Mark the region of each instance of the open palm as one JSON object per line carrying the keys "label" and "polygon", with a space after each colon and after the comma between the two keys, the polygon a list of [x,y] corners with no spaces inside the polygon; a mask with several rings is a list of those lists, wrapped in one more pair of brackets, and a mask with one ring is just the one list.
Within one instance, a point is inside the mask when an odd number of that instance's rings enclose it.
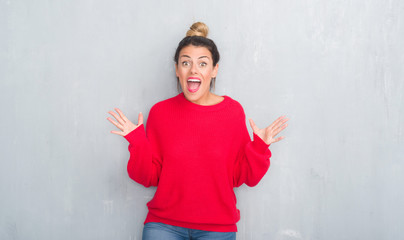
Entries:
{"label": "open palm", "polygon": [[116,134],[121,136],[125,136],[138,127],[142,124],[143,124],[143,117],[142,113],[139,113],[138,120],[138,124],[136,125],[127,119],[127,117],[122,113],[120,109],[116,108],[115,109],[119,115],[112,111],[107,112],[109,113],[118,121],[116,122],[108,116],[107,120],[108,120],[118,128],[122,131],[111,131],[111,133]]}
{"label": "open palm", "polygon": [[255,134],[257,135],[268,145],[281,140],[285,137],[283,136],[276,138],[275,138],[280,132],[288,126],[286,123],[289,119],[284,116],[281,116],[270,125],[268,127],[261,129],[258,128],[250,117],[249,121],[252,129]]}

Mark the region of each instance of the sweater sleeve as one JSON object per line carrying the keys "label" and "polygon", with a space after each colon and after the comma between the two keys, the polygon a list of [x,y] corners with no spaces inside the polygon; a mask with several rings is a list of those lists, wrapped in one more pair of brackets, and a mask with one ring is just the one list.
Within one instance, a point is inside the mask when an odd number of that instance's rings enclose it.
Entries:
{"label": "sweater sleeve", "polygon": [[264,142],[259,136],[253,133],[253,142],[249,135],[245,124],[244,123],[243,134],[243,144],[242,144],[235,163],[234,170],[233,187],[239,187],[244,183],[251,187],[256,186],[266,173],[270,165],[270,161],[271,153],[269,149],[268,150],[269,145]]}
{"label": "sweater sleeve", "polygon": [[127,170],[130,178],[146,187],[154,186],[158,186],[159,177],[161,172],[162,164],[161,158],[158,153],[157,149],[157,144],[154,137],[152,130],[153,126],[152,125],[152,113],[150,112],[147,123],[147,136],[143,124],[125,136],[125,138],[129,143],[128,149],[130,153],[130,157],[127,166]]}

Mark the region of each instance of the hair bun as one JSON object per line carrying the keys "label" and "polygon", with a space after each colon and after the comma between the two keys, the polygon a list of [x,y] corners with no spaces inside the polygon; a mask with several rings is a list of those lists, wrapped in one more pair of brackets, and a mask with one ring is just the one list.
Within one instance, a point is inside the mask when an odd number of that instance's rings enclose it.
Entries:
{"label": "hair bun", "polygon": [[204,23],[200,22],[196,22],[189,28],[191,29],[187,31],[186,36],[187,37],[192,36],[196,36],[207,37],[208,33],[209,30],[207,25]]}

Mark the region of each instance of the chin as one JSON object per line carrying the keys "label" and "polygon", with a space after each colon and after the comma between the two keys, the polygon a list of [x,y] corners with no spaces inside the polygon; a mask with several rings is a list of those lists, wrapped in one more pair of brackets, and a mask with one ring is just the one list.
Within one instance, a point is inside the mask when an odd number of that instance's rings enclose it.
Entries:
{"label": "chin", "polygon": [[186,99],[194,101],[199,99],[200,98],[199,94],[192,93],[186,92],[184,92],[184,95],[188,98]]}

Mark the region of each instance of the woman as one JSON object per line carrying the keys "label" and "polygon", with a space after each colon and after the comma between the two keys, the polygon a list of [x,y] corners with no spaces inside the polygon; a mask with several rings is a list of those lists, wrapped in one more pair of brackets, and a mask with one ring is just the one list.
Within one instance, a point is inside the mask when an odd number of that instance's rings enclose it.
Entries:
{"label": "woman", "polygon": [[110,131],[126,138],[129,143],[130,158],[128,164],[128,173],[131,178],[146,187],[157,186],[156,192],[152,200],[147,204],[149,212],[146,218],[142,239],[235,239],[237,228],[236,223],[240,218],[240,213],[236,206],[236,199],[233,189],[245,183],[249,186],[255,186],[269,169],[271,152],[268,148],[270,144],[279,141],[284,137],[275,138],[277,134],[285,128],[288,119],[282,116],[265,129],[260,129],[249,119],[253,132],[252,142],[245,123],[245,115],[242,107],[238,102],[227,96],[220,96],[211,92],[218,70],[219,53],[214,42],[206,37],[208,30],[205,24],[199,22],[193,24],[185,37],[179,44],[174,57],[177,79],[182,92],[176,96],[157,103],[151,108],[147,122],[147,130],[144,129],[142,113],[139,114],[137,125],[131,123],[119,109],[115,109],[117,113],[110,111],[117,121],[107,119],[122,131]]}

